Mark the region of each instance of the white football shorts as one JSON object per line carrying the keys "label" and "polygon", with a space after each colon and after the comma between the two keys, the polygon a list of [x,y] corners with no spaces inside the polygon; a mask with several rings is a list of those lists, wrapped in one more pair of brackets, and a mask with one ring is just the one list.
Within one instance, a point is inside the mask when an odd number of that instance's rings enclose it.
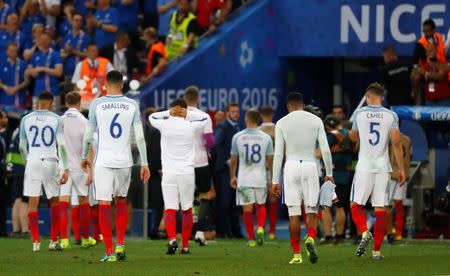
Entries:
{"label": "white football shorts", "polygon": [[317,213],[317,208],[320,191],[320,186],[317,166],[316,162],[288,160],[285,164],[284,171],[284,182],[282,186],[282,196],[283,202],[289,207],[300,207],[303,201],[306,213]]}
{"label": "white football shorts", "polygon": [[76,196],[88,196],[88,191],[89,187],[86,184],[87,175],[83,172],[74,172],[70,171],[69,176],[69,178],[66,184],[62,184],[60,188],[60,195],[63,196],[70,196],[74,191]]}
{"label": "white football shorts", "polygon": [[242,206],[246,205],[255,204],[255,203],[259,205],[265,204],[267,199],[267,188],[245,187],[238,187],[236,193],[236,203],[238,206]]}
{"label": "white football shorts", "polygon": [[94,191],[95,199],[97,200],[112,201],[113,196],[123,197],[127,196],[130,184],[131,174],[131,167],[125,168],[108,168],[99,166],[95,166],[94,175]]}
{"label": "white football shorts", "polygon": [[351,201],[356,203],[360,205],[365,205],[370,197],[371,201],[373,207],[382,207],[387,206],[388,202],[388,194],[389,188],[388,184],[390,177],[390,173],[377,173],[361,171],[357,170],[355,173],[351,190]]}
{"label": "white football shorts", "polygon": [[400,186],[397,180],[391,179],[389,181],[389,196],[388,203],[389,203],[393,200],[402,200],[406,199],[407,190],[407,186],[406,183],[402,186]]}
{"label": "white football shorts", "polygon": [[194,196],[195,188],[195,173],[182,175],[176,174],[171,174],[163,173],[162,178],[162,189],[164,204],[165,209],[172,209],[177,210],[181,207],[182,210],[185,211],[193,207]]}
{"label": "white football shorts", "polygon": [[58,197],[60,188],[59,186],[60,180],[60,173],[58,161],[55,159],[37,159],[27,161],[25,170],[24,179],[24,196],[33,197],[38,197],[42,195],[42,187],[44,188],[47,198],[50,199],[54,197]]}

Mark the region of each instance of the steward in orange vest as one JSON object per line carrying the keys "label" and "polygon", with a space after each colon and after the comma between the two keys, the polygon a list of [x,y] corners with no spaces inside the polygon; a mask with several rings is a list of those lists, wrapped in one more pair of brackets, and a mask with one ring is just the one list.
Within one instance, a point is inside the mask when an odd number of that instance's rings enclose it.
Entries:
{"label": "steward in orange vest", "polygon": [[145,73],[145,77],[142,78],[142,82],[145,83],[149,82],[152,77],[160,74],[163,70],[167,64],[167,58],[164,44],[158,40],[158,37],[156,31],[152,26],[144,31],[144,35],[146,38],[148,43],[151,45],[147,56],[147,63]]}

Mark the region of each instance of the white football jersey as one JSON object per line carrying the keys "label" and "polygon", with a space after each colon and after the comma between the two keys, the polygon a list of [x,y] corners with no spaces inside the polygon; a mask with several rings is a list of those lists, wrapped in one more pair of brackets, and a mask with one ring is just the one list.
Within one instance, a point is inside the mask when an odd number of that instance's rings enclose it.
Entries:
{"label": "white football jersey", "polygon": [[188,111],[196,112],[207,119],[204,129],[197,128],[195,132],[194,149],[194,167],[196,168],[208,166],[208,156],[204,139],[204,135],[207,134],[213,133],[211,117],[208,114],[201,110],[195,107],[188,107]]}
{"label": "white football jersey", "polygon": [[169,112],[159,112],[151,115],[149,118],[151,125],[158,129],[161,134],[161,153],[162,169],[164,174],[178,174],[185,175],[194,173],[194,143],[196,131],[204,129],[205,125],[207,122],[207,118],[198,113],[192,112],[188,112],[188,115],[186,119],[177,117],[168,116]]}
{"label": "white football jersey", "polygon": [[131,129],[134,124],[141,124],[140,113],[139,109],[135,101],[124,96],[104,96],[93,101],[90,108],[88,124],[98,129],[98,148],[97,157],[94,165],[109,168],[122,168],[131,167],[133,163],[130,144],[130,135]]}
{"label": "white football jersey", "polygon": [[397,114],[381,106],[366,106],[355,111],[353,122],[352,130],[357,130],[359,135],[360,143],[360,150],[356,170],[361,171],[377,173],[383,173],[392,172],[388,152],[391,129],[398,128],[398,119]]}
{"label": "white football jersey", "polygon": [[61,135],[62,120],[59,116],[52,112],[45,110],[37,110],[27,115],[22,119],[20,127],[20,138],[28,141],[28,151],[27,160],[46,159],[54,158],[58,160],[57,142],[56,139],[57,135]]}
{"label": "white football jersey", "polygon": [[87,124],[87,119],[75,108],[71,108],[66,111],[62,117],[62,129],[64,137],[67,154],[69,169],[71,171],[79,172],[82,171],[81,166],[81,158],[83,147],[83,140]]}
{"label": "white football jersey", "polygon": [[231,155],[239,155],[238,186],[239,187],[247,187],[264,188],[267,186],[266,165],[266,156],[273,155],[273,146],[271,137],[267,134],[257,129],[246,128],[233,136],[232,142]]}

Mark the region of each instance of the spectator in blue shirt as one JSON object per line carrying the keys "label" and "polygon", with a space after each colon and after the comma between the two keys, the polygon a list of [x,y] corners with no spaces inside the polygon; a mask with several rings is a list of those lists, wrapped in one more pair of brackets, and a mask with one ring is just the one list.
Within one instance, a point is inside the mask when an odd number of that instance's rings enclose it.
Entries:
{"label": "spectator in blue shirt", "polygon": [[39,3],[34,1],[26,1],[24,5],[21,10],[20,14],[21,30],[24,36],[25,40],[25,44],[23,49],[27,49],[27,46],[32,45],[33,43],[32,31],[35,24],[41,24],[44,26],[46,21],[44,17],[41,13],[39,9]]}
{"label": "spectator in blue shirt", "polygon": [[0,0],[0,30],[2,30],[6,29],[6,24],[7,16],[15,11],[3,0]]}
{"label": "spectator in blue shirt", "polygon": [[119,28],[119,19],[120,15],[117,9],[110,6],[110,0],[98,0],[97,6],[98,8],[96,12],[93,17],[88,18],[88,25],[90,29],[95,31],[95,42],[100,49],[108,45],[114,44],[115,40],[115,35]]}
{"label": "spectator in blue shirt", "polygon": [[158,8],[157,6],[158,0],[146,0],[141,2],[143,2],[143,20],[141,25],[143,30],[149,28],[147,27],[152,27],[158,30],[159,22],[159,17]]}
{"label": "spectator in blue shirt", "polygon": [[38,39],[38,49],[31,58],[29,65],[26,71],[26,75],[35,79],[34,90],[32,93],[33,99],[33,107],[36,107],[38,96],[41,92],[46,91],[50,92],[55,96],[54,109],[59,111],[60,105],[60,99],[59,82],[58,78],[62,76],[63,72],[63,67],[59,53],[51,48],[52,40],[51,35],[47,32],[43,32]]}
{"label": "spectator in blue shirt", "polygon": [[13,106],[19,108],[25,108],[26,100],[26,94],[27,88],[29,84],[29,79],[25,77],[26,63],[18,57],[19,49],[18,44],[14,42],[10,42],[7,47],[6,53],[7,59],[0,63],[0,86],[1,90],[0,103],[1,106]]}
{"label": "spectator in blue shirt", "polygon": [[72,30],[72,26],[71,23],[74,15],[76,11],[75,10],[75,6],[73,3],[69,3],[64,7],[63,14],[64,12],[64,17],[62,20],[58,25],[57,34],[57,43],[60,44],[66,35]]}
{"label": "spectator in blue shirt", "polygon": [[159,17],[159,26],[158,33],[162,36],[164,41],[170,29],[169,24],[173,13],[177,11],[177,7],[178,1],[176,0],[158,0],[158,12],[160,16]]}
{"label": "spectator in blue shirt", "polygon": [[37,50],[38,39],[45,30],[44,25],[40,24],[34,24],[32,30],[32,37],[31,41],[27,41],[25,44],[24,48],[23,57],[26,62],[28,62]]}
{"label": "spectator in blue shirt", "polygon": [[8,15],[7,20],[6,29],[2,31],[0,31],[0,59],[3,59],[5,56],[7,45],[11,42],[16,42],[18,45],[20,50],[22,50],[24,46],[25,42],[25,38],[23,34],[19,29],[19,18],[16,13],[11,13],[13,14]]}
{"label": "spectator in blue shirt", "polygon": [[40,6],[43,13],[46,17],[46,26],[50,26],[51,28],[55,28],[56,26],[56,21],[61,12],[61,0],[41,0],[40,2]]}
{"label": "spectator in blue shirt", "polygon": [[95,9],[95,0],[75,0],[74,2],[76,11],[84,16],[90,15],[94,13]]}
{"label": "spectator in blue shirt", "polygon": [[64,70],[64,76],[68,76],[72,77],[76,66],[81,60],[85,58],[85,50],[87,46],[90,42],[89,36],[82,30],[83,22],[83,18],[81,14],[75,13],[72,18],[72,30],[64,37],[60,53],[63,60]]}

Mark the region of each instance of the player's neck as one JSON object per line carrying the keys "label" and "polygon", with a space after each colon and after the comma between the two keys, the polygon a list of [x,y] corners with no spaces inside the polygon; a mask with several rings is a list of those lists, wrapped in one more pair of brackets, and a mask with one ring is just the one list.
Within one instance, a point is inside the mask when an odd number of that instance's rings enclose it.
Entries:
{"label": "player's neck", "polygon": [[109,91],[107,94],[107,96],[122,96],[122,92],[120,91]]}
{"label": "player's neck", "polygon": [[259,127],[255,124],[253,125],[247,125],[247,129],[256,129]]}

